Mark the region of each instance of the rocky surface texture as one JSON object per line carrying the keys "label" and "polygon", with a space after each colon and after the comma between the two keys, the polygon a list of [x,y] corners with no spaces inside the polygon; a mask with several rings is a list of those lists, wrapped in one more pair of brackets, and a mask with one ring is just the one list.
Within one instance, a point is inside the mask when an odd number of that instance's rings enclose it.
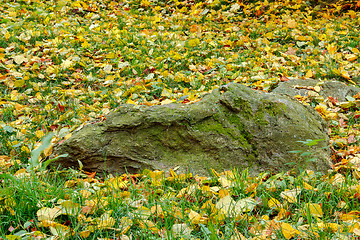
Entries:
{"label": "rocky surface texture", "polygon": [[[293,79],[288,81],[280,83],[277,88],[276,88],[271,92],[276,93],[285,94],[291,96],[297,96],[295,95],[315,97],[320,96],[325,99],[330,96],[331,97],[337,98],[339,102],[347,101],[346,97],[351,97],[356,94],[360,91],[360,89],[352,85],[348,85],[342,82],[336,81],[330,81],[320,82],[316,80],[312,79]],[[314,89],[316,86],[320,87]]]}
{"label": "rocky surface texture", "polygon": [[317,159],[307,167],[319,171],[327,171],[330,167],[330,153],[328,148],[324,148],[328,143],[327,124],[312,108],[303,105],[293,98],[280,94],[267,93],[256,91],[239,84],[231,83],[220,88],[207,95],[199,102],[192,104],[171,104],[159,106],[147,106],[125,105],[107,116],[105,121],[86,125],[61,144],[55,146],[53,155],[65,153],[70,155],[66,158],[61,158],[57,163],[65,167],[77,167],[79,159],[87,171],[104,171],[119,174],[126,172],[138,172],[145,168],[165,170],[179,166],[182,172],[189,171],[198,174],[208,175],[208,169],[213,168],[219,171],[236,167],[240,170],[247,168],[254,174],[264,171],[271,171],[275,172],[287,170],[293,167],[286,163],[298,162],[297,167],[305,164],[303,159],[299,158],[298,154],[290,153],[291,150],[308,150],[306,146],[298,142],[308,139],[325,139],[311,150]]}

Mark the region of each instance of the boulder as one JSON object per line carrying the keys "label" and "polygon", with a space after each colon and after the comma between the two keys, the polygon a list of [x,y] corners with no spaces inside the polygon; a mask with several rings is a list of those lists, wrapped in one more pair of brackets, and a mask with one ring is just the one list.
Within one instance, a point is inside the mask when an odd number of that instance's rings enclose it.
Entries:
{"label": "boulder", "polygon": [[[321,96],[325,99],[330,96],[331,97],[337,98],[339,102],[343,102],[347,101],[346,97],[350,96],[351,97],[358,93],[360,90],[357,86],[347,85],[345,83],[337,81],[329,81],[321,82],[317,80],[311,79],[293,79],[288,81],[280,83],[272,92],[277,93],[285,94],[291,96],[299,95],[302,96]],[[319,85],[320,89],[318,92],[306,87],[314,87]]]}
{"label": "boulder", "polygon": [[150,106],[124,105],[108,115],[105,121],[86,125],[81,129],[75,132],[69,139],[54,147],[53,157],[59,154],[68,153],[68,157],[59,159],[56,163],[66,167],[77,167],[80,160],[85,170],[121,174],[125,172],[135,173],[145,169],[157,169],[166,170],[177,167],[182,172],[190,172],[201,175],[209,175],[208,169],[213,168],[218,171],[231,169],[235,167],[241,170],[248,168],[251,174],[257,174],[264,171],[275,172],[290,170],[293,166],[286,163],[299,163],[295,166],[305,166],[304,160],[297,154],[288,152],[294,150],[302,150],[307,151],[309,147],[297,142],[309,139],[325,139],[311,149],[313,156],[318,159],[307,166],[310,170],[325,171],[331,168],[329,148],[325,148],[328,144],[327,124],[316,111],[285,95],[260,92],[236,83],[231,83],[217,89],[203,97],[201,101],[191,104],[171,104],[159,106]]}

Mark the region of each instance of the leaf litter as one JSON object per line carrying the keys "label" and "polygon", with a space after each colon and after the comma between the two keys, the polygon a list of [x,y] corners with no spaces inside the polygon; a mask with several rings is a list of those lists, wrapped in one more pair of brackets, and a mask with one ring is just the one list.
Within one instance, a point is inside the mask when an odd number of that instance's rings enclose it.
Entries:
{"label": "leaf litter", "polygon": [[301,103],[313,106],[329,123],[333,167],[326,176],[309,171],[272,174],[265,172],[255,177],[236,170],[219,173],[212,169],[212,177],[147,170],[141,173],[101,178],[81,170],[51,171],[46,169],[53,145],[70,137],[72,132],[88,121],[102,121],[110,111],[124,103],[151,106],[175,102],[190,104],[200,100],[203,95],[228,82],[237,82],[262,91],[271,91],[278,83],[295,78],[315,78],[321,82],[334,79],[357,86],[359,79],[359,35],[358,31],[360,2],[339,1],[335,4],[312,6],[306,1],[147,1],[98,1],[94,0],[76,1],[10,1],[2,0],[0,6],[0,111],[1,223],[0,232],[3,239],[55,239],[60,238],[145,239],[302,239],[325,238],[353,239],[360,236],[359,204],[360,196],[360,156],[358,142],[360,107],[358,94],[343,102],[331,97],[325,99],[318,96],[322,84],[308,90],[308,96],[295,96]]}

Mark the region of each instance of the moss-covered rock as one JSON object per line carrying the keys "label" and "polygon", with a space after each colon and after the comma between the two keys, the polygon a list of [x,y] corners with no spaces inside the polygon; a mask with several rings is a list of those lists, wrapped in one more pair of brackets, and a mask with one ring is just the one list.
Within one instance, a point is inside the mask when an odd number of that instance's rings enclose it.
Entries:
{"label": "moss-covered rock", "polygon": [[70,157],[60,159],[58,163],[66,167],[76,167],[79,159],[83,164],[84,168],[91,171],[103,171],[120,174],[126,171],[131,172],[138,172],[145,168],[154,169],[167,169],[179,166],[182,171],[191,171],[198,174],[207,174],[210,167],[219,171],[235,167],[240,169],[249,168],[253,174],[265,171],[271,171],[276,172],[291,169],[290,162],[298,162],[298,166],[305,165],[299,156],[288,151],[301,149],[308,150],[297,141],[304,141],[308,139],[325,139],[320,144],[315,146],[312,151],[317,160],[309,165],[309,168],[320,171],[325,171],[330,168],[330,154],[328,149],[324,148],[328,144],[327,123],[311,108],[304,106],[288,96],[277,94],[270,94],[256,91],[239,84],[232,83],[224,86],[207,95],[199,102],[187,105],[181,104],[173,104],[149,107],[145,106],[124,105],[107,116],[104,122],[87,125],[77,132],[70,138],[54,148],[54,154],[68,153]]}
{"label": "moss-covered rock", "polygon": [[[320,96],[324,99],[327,99],[327,97],[332,97],[337,98],[339,102],[347,101],[346,97],[351,97],[358,93],[360,90],[358,87],[351,85],[346,85],[345,83],[333,80],[334,81],[327,81],[321,82],[317,80],[311,79],[292,79],[285,82],[280,83],[278,87],[273,90],[273,93],[281,94],[285,94],[291,96],[299,95],[302,96],[309,96],[313,97]],[[314,88],[314,87],[318,86],[318,89]]]}

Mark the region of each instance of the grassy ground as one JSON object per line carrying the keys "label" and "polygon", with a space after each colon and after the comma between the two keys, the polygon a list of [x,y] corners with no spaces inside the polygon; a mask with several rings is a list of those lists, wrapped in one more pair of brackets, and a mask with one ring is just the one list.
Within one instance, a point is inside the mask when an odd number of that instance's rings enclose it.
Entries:
{"label": "grassy ground", "polygon": [[0,234],[3,239],[253,239],[354,239],[360,236],[359,204],[360,198],[360,159],[358,141],[360,108],[358,95],[342,104],[335,100],[316,97],[298,99],[314,107],[329,122],[333,167],[326,175],[308,171],[271,174],[266,172],[256,177],[250,177],[246,171],[212,172],[212,177],[178,175],[174,172],[147,171],[136,175],[109,176],[101,180],[95,174],[77,170],[47,171],[43,159],[49,155],[53,144],[70,136],[71,132],[86,121],[101,118],[122,103],[154,105],[176,102],[187,104],[201,100],[202,95],[227,82],[238,82],[262,91],[271,91],[279,82],[294,78],[313,78],[324,81],[334,79],[355,85],[360,81],[359,2],[349,2],[316,6],[317,2],[293,1],[255,1],[247,2],[223,1],[135,1],[66,1],[12,1],[0,0],[0,165],[1,169],[0,208]]}

